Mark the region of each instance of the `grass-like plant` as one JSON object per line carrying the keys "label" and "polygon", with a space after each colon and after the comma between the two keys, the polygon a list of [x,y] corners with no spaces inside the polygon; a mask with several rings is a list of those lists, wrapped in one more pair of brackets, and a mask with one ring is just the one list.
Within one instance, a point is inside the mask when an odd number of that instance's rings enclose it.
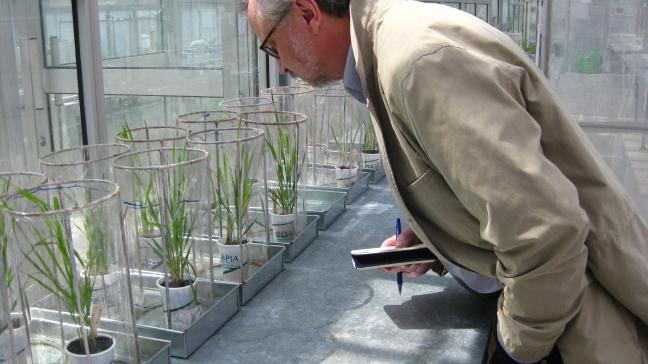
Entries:
{"label": "grass-like plant", "polygon": [[363,151],[377,151],[378,149],[377,141],[375,132],[371,120],[366,120],[363,124],[364,133],[363,138]]}
{"label": "grass-like plant", "polygon": [[304,160],[300,165],[297,140],[291,140],[291,136],[288,130],[281,125],[281,119],[275,107],[274,96],[272,90],[270,93],[274,110],[275,124],[277,128],[277,137],[275,145],[270,135],[270,133],[266,132],[265,143],[272,156],[277,177],[276,185],[268,190],[268,195],[273,203],[273,212],[280,214],[290,214],[294,212],[295,207],[297,200],[297,195],[298,183],[301,177]]}
{"label": "grass-like plant", "polygon": [[[191,241],[192,229],[198,212],[187,207],[189,202],[185,200],[184,195],[187,185],[187,180],[184,169],[172,169],[165,177],[167,195],[162,197],[166,211],[159,210],[158,214],[148,212],[149,223],[152,228],[157,229],[163,233],[161,237],[150,239],[146,241],[153,251],[155,255],[166,263],[169,275],[165,280],[168,287],[179,287],[186,286],[186,280],[196,276],[196,270],[191,260],[193,246]],[[186,149],[173,149],[172,160],[177,162],[186,160]],[[162,214],[166,214],[166,222],[162,218]],[[150,200],[144,202],[149,204]],[[145,196],[145,200],[150,198]],[[146,196],[150,195],[147,191]]]}
{"label": "grass-like plant", "polygon": [[[121,129],[118,133],[117,136],[122,139],[133,142],[135,141],[132,131],[126,119],[124,122]],[[150,136],[147,122],[144,120],[145,139],[148,140]]]}
{"label": "grass-like plant", "polygon": [[132,130],[126,120],[124,120],[121,130],[118,132],[117,136],[122,139],[126,140],[131,141],[134,139],[132,132]]}
{"label": "grass-like plant", "polygon": [[154,176],[147,174],[147,182],[143,182],[140,174],[136,172],[135,175],[137,185],[143,198],[142,204],[139,208],[140,224],[140,232],[143,237],[152,237],[156,235],[156,231],[159,227],[159,221],[157,221],[159,214],[159,208],[155,194],[153,190],[154,184]]}
{"label": "grass-like plant", "polygon": [[88,264],[91,268],[90,274],[94,276],[104,275],[109,273],[110,264],[110,260],[108,236],[108,228],[105,223],[105,214],[101,209],[91,214],[83,217],[83,229],[88,243],[87,258]]}
{"label": "grass-like plant", "polygon": [[[360,129],[356,128],[350,135],[348,130],[342,128],[337,133],[333,125],[329,125],[329,129],[340,155],[340,167],[345,168],[352,168],[357,165],[357,148],[356,150],[357,139],[359,135]],[[343,117],[346,118],[347,100],[345,96],[343,104]],[[351,138],[346,138],[351,135]]]}
{"label": "grass-like plant", "polygon": [[357,150],[355,146],[359,132],[359,129],[357,129],[353,132],[351,140],[340,139],[332,126],[330,126],[332,136],[337,147],[338,151],[340,155],[340,167],[345,168],[352,168],[357,165]]}
{"label": "grass-like plant", "polygon": [[[35,226],[31,231],[36,240],[29,250],[23,253],[24,258],[36,271],[28,276],[39,286],[61,302],[77,327],[78,336],[82,338],[82,327],[89,329],[87,336],[88,345],[91,353],[95,351],[97,331],[101,314],[102,306],[97,304],[92,305],[92,294],[94,286],[94,280],[91,276],[91,272],[96,271],[97,260],[85,258],[74,248],[68,238],[65,222],[61,216],[55,215],[44,215],[45,233]],[[63,208],[58,197],[54,197],[51,205],[33,194],[27,190],[19,189],[18,193],[39,208],[42,213],[46,213]],[[19,226],[18,228],[25,240],[29,240],[30,235]],[[76,270],[75,263],[82,269]],[[78,292],[74,287],[78,286]]]}
{"label": "grass-like plant", "polygon": [[226,225],[226,232],[224,244],[240,244],[244,242],[245,238],[256,222],[250,218],[249,210],[251,201],[253,196],[253,187],[255,180],[251,174],[251,168],[253,161],[253,153],[243,144],[240,148],[240,161],[231,161],[226,153],[220,153],[216,169],[216,181],[212,181],[213,191],[217,203],[216,216],[225,221]]}
{"label": "grass-like plant", "polygon": [[298,183],[301,176],[304,159],[300,164],[299,159],[297,142],[291,139],[289,131],[279,125],[277,134],[276,145],[273,142],[270,137],[266,137],[266,145],[273,159],[277,178],[275,186],[268,191],[269,196],[273,203],[273,209],[274,213],[285,214],[290,214],[294,212],[295,207],[297,200],[297,195]]}
{"label": "grass-like plant", "polygon": [[[155,235],[156,216],[159,216],[159,210],[153,189],[154,185],[154,176],[148,174],[145,179],[138,173],[135,172],[135,182],[138,190],[143,197],[141,206],[139,206],[140,225],[140,232],[143,237],[151,237]],[[118,134],[119,137],[125,140],[134,140],[132,130],[125,119],[122,128]],[[138,155],[133,155],[133,162],[134,166],[141,166],[141,162]],[[146,136],[148,139],[148,127],[146,130]]]}
{"label": "grass-like plant", "polygon": [[[12,290],[13,276],[13,271],[9,264],[8,253],[8,249],[7,247],[8,241],[6,233],[6,226],[2,210],[6,208],[6,204],[0,199],[0,249],[2,264],[3,274],[5,286],[8,290]],[[10,185],[9,180],[3,177],[0,177],[0,196],[3,196],[8,193]],[[4,321],[0,321],[0,335],[8,329],[8,326],[4,324]],[[17,304],[17,300],[15,298],[10,304],[10,310],[13,311]]]}
{"label": "grass-like plant", "polygon": [[[9,267],[8,262],[6,242],[6,235],[4,235],[4,231],[0,231],[0,239],[3,241],[0,241],[0,245],[2,257],[2,265],[5,287],[9,290],[11,290],[13,279],[13,270]],[[0,335],[2,335],[8,328],[4,321],[0,321]],[[18,301],[14,299],[14,300],[10,302],[10,310],[14,311]],[[0,218],[0,230],[4,230],[4,223],[1,215]],[[9,295],[12,297],[14,295]]]}

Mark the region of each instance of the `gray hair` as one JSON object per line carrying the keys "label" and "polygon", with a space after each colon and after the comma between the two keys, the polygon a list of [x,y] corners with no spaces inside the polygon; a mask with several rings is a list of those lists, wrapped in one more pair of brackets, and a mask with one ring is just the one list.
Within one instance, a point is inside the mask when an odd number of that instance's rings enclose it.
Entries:
{"label": "gray hair", "polygon": [[[259,15],[273,23],[278,22],[282,15],[284,15],[290,8],[295,0],[255,0]],[[326,13],[337,17],[341,17],[348,14],[350,0],[316,0],[317,3],[321,10]],[[241,9],[247,9],[248,0],[241,0]]]}

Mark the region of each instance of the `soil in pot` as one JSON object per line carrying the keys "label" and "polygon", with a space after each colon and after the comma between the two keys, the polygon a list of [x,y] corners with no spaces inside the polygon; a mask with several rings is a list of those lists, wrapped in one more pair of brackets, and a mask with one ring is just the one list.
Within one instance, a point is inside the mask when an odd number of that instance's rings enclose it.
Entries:
{"label": "soil in pot", "polygon": [[[97,336],[95,340],[88,340],[88,344],[90,352],[90,354],[95,354],[103,352],[109,349],[113,344],[113,338],[106,336]],[[72,353],[78,355],[86,355],[84,342],[83,342],[82,338],[76,338],[70,342],[67,346],[67,350]]]}
{"label": "soil in pot", "polygon": [[[180,288],[189,286],[193,284],[194,282],[193,280],[188,279],[184,280],[183,280],[181,284],[174,283],[173,280],[169,286],[169,288]],[[159,283],[160,286],[165,287],[166,287],[166,281],[163,280],[163,281]]]}

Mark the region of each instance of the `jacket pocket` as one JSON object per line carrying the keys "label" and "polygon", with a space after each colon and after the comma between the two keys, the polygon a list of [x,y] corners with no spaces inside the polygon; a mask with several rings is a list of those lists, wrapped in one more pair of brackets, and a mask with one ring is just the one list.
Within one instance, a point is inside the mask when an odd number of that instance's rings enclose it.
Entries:
{"label": "jacket pocket", "polygon": [[492,250],[492,246],[481,239],[479,232],[479,221],[467,211],[441,175],[435,170],[431,168],[424,172],[404,189],[403,197],[409,210],[425,220],[432,222],[456,239],[460,241]]}

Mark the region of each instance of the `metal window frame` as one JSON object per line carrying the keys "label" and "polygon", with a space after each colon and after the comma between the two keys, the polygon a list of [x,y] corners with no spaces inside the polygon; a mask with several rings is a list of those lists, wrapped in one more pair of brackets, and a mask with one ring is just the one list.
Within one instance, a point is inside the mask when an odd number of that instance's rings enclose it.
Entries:
{"label": "metal window frame", "polygon": [[77,78],[79,94],[79,102],[81,113],[81,125],[83,145],[97,144],[108,141],[106,125],[104,121],[104,93],[103,70],[99,21],[99,13],[98,0],[71,0],[73,23],[75,39],[75,51],[77,62]]}

